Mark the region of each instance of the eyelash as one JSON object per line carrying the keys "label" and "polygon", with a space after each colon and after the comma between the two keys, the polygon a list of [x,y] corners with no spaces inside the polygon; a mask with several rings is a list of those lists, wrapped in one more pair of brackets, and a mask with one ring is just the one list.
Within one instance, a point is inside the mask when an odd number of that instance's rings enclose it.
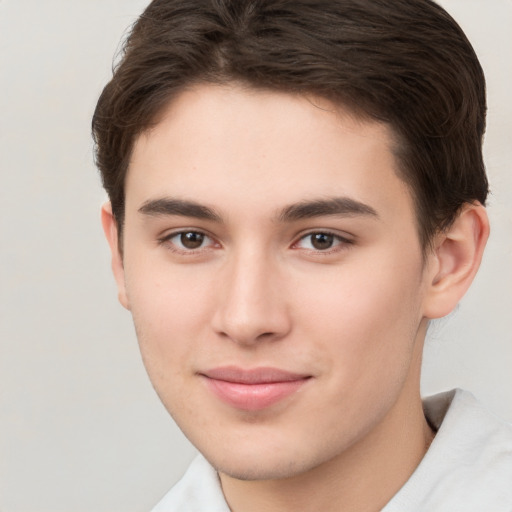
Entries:
{"label": "eyelash", "polygon": [[[297,241],[292,244],[292,249],[300,250],[298,245],[309,237],[316,235],[321,235],[331,237],[335,240],[335,245],[324,250],[320,249],[303,249],[311,253],[322,255],[328,255],[341,250],[354,243],[353,240],[327,230],[318,230],[303,234],[299,237]],[[209,248],[207,246],[194,249],[179,248],[171,239],[184,235],[191,234],[198,235],[211,241],[210,245],[220,245],[209,235],[203,231],[190,229],[191,230],[182,230],[170,233],[158,239],[159,245],[164,245],[172,251],[178,253],[186,255],[195,255]]]}
{"label": "eyelash", "polygon": [[193,229],[189,229],[170,233],[158,239],[159,245],[164,245],[172,251],[177,253],[189,255],[193,255],[205,250],[206,247],[200,247],[196,249],[192,249],[182,248],[178,247],[171,239],[188,234],[193,234],[202,236],[204,239],[208,239],[215,244],[214,238],[202,231]]}
{"label": "eyelash", "polygon": [[328,255],[339,251],[347,248],[347,246],[354,244],[353,240],[328,230],[319,230],[317,231],[312,231],[301,235],[299,239],[292,246],[292,248],[300,249],[297,247],[300,242],[305,240],[316,235],[321,235],[325,236],[332,237],[334,241],[334,245],[333,246],[323,250],[314,248],[305,250],[316,255]]}

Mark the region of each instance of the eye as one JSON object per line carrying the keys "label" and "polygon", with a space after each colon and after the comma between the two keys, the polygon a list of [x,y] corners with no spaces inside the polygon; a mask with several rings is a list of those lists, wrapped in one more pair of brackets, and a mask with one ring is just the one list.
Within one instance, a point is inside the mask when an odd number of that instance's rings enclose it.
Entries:
{"label": "eye", "polygon": [[166,236],[160,240],[160,243],[170,244],[174,248],[179,251],[186,252],[201,249],[213,245],[214,241],[204,233],[196,231],[181,231],[183,232],[174,233]]}
{"label": "eye", "polygon": [[327,251],[345,243],[346,244],[351,243],[350,241],[338,235],[327,232],[313,232],[315,233],[310,233],[302,237],[295,245],[296,247],[309,250],[318,251]]}

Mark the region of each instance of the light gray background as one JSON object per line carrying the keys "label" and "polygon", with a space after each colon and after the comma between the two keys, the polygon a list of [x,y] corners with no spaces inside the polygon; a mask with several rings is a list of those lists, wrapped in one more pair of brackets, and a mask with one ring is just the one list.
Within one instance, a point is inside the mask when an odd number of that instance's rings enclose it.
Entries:
{"label": "light gray background", "polygon": [[[129,314],[118,305],[109,266],[109,255],[100,230],[99,209],[104,197],[92,159],[90,120],[97,96],[110,75],[112,57],[125,30],[147,2],[139,0],[0,0],[0,318],[0,510],[4,512],[136,512],[150,509],[183,471],[194,452],[164,411],[150,385],[141,364]],[[512,107],[511,94],[512,2],[508,0],[443,0],[443,4],[463,26],[474,45],[488,76],[489,108],[486,160],[493,191],[489,208],[493,232],[481,272],[473,288],[456,313],[432,327],[426,352],[423,390],[426,394],[458,386],[470,389],[493,410],[512,422],[512,336],[509,323],[512,315]]]}

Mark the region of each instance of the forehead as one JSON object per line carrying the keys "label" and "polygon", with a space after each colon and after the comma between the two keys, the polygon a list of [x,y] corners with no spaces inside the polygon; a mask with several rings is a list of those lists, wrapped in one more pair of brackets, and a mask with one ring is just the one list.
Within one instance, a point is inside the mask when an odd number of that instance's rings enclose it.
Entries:
{"label": "forehead", "polygon": [[376,209],[384,208],[412,214],[410,191],[396,173],[397,163],[392,151],[393,139],[391,131],[385,124],[363,120],[323,98],[251,89],[235,85],[200,85],[185,91],[171,101],[155,126],[138,137],[135,143],[126,181],[127,212],[131,204],[135,208],[150,199],[165,195],[193,200],[218,207],[256,213],[306,199],[332,195],[348,197],[370,204]]}

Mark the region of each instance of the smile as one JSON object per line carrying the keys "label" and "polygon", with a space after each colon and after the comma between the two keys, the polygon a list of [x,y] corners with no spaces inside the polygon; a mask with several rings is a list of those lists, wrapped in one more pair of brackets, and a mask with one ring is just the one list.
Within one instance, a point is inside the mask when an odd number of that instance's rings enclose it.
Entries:
{"label": "smile", "polygon": [[222,401],[235,408],[247,411],[257,411],[270,407],[296,392],[309,380],[312,376],[297,374],[274,368],[258,368],[246,370],[231,366],[227,367],[216,368],[200,374],[204,379],[208,389]]}

